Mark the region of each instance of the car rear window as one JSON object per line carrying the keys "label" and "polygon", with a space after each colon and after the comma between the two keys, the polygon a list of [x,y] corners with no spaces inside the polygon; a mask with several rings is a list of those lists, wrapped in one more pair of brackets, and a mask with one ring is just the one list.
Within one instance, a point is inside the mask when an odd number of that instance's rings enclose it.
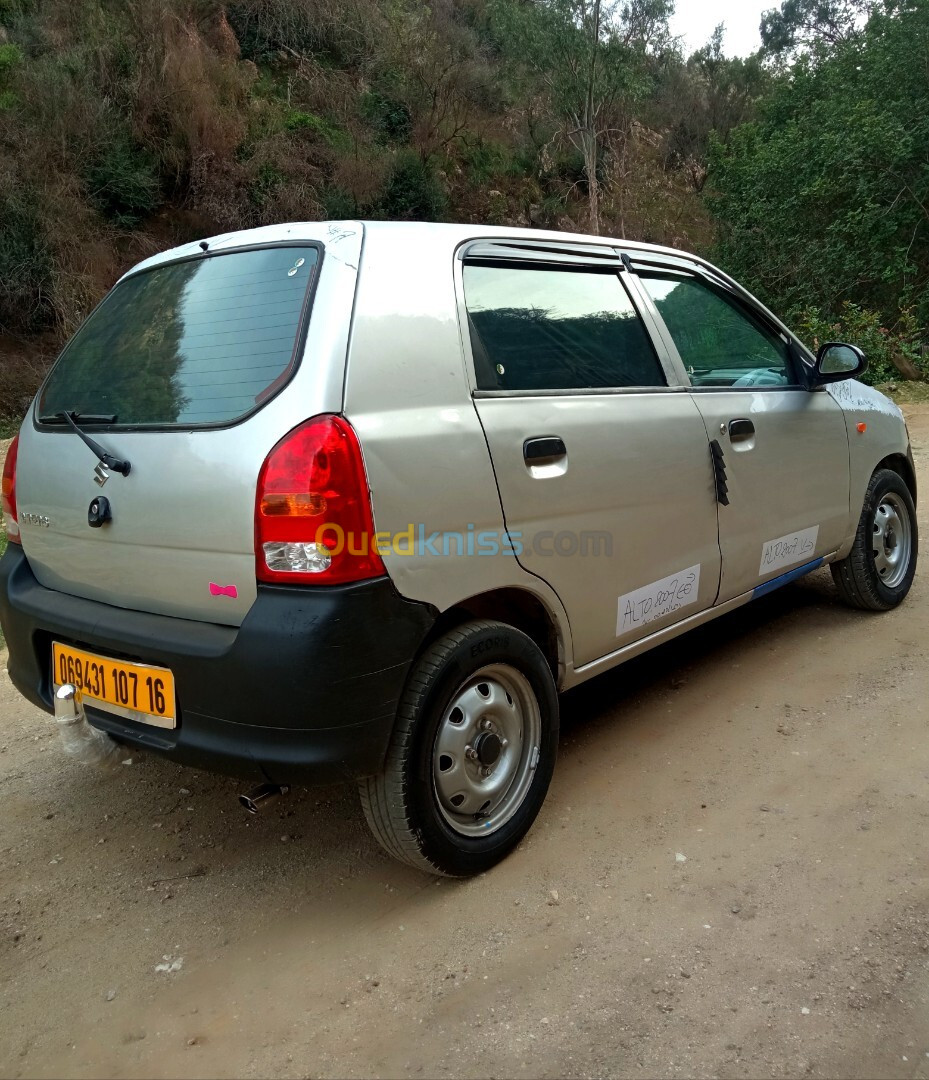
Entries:
{"label": "car rear window", "polygon": [[165,264],[122,281],[78,330],[50,374],[39,399],[40,417],[70,410],[78,414],[115,416],[118,426],[227,424],[255,410],[284,385],[294,369],[302,317],[320,255],[316,247],[288,246],[230,252]]}

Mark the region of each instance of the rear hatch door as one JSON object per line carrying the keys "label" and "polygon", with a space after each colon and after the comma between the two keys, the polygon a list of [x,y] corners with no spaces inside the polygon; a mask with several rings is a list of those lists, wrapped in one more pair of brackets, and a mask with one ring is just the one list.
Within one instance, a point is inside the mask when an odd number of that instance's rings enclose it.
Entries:
{"label": "rear hatch door", "polygon": [[[268,451],[292,428],[316,413],[340,411],[349,324],[362,236],[361,226],[345,226],[336,232],[319,225],[317,235],[269,237],[254,244],[212,242],[207,250],[159,261],[125,277],[83,325],[53,368],[21,433],[16,484],[24,550],[39,582],[47,587],[127,608],[234,625],[239,625],[257,596],[254,554],[254,507],[257,476]],[[97,456],[63,419],[66,411],[101,448],[130,464],[128,476],[99,469]],[[112,520],[92,528],[94,500],[107,499]],[[273,230],[256,230],[264,238]]]}

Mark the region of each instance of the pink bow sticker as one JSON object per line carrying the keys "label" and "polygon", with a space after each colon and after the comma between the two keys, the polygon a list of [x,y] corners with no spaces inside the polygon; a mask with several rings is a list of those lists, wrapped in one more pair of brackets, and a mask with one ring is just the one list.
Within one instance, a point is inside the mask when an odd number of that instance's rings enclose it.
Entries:
{"label": "pink bow sticker", "polygon": [[210,581],[209,588],[211,596],[227,596],[231,598],[237,598],[238,595],[236,585],[225,586],[221,586]]}

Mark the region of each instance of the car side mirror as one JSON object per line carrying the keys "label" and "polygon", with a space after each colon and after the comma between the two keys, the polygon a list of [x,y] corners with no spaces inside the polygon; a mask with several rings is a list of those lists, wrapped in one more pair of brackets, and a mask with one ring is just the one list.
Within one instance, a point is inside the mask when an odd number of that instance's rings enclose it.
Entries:
{"label": "car side mirror", "polygon": [[818,351],[814,375],[814,385],[820,385],[857,377],[864,373],[867,368],[867,359],[863,351],[854,345],[838,342],[827,342],[822,345]]}

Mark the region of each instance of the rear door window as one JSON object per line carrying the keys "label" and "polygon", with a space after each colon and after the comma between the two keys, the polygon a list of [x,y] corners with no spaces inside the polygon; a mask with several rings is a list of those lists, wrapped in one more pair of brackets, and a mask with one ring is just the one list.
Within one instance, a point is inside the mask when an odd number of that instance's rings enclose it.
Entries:
{"label": "rear door window", "polygon": [[667,381],[647,332],[617,274],[593,271],[466,264],[462,272],[478,389],[526,391],[665,386]]}
{"label": "rear door window", "polygon": [[87,415],[115,416],[121,426],[189,426],[231,423],[260,407],[286,383],[296,366],[303,318],[319,259],[319,250],[308,245],[243,250],[164,264],[124,279],[89,317],[66,348],[44,386],[39,403],[39,417],[69,411]]}

